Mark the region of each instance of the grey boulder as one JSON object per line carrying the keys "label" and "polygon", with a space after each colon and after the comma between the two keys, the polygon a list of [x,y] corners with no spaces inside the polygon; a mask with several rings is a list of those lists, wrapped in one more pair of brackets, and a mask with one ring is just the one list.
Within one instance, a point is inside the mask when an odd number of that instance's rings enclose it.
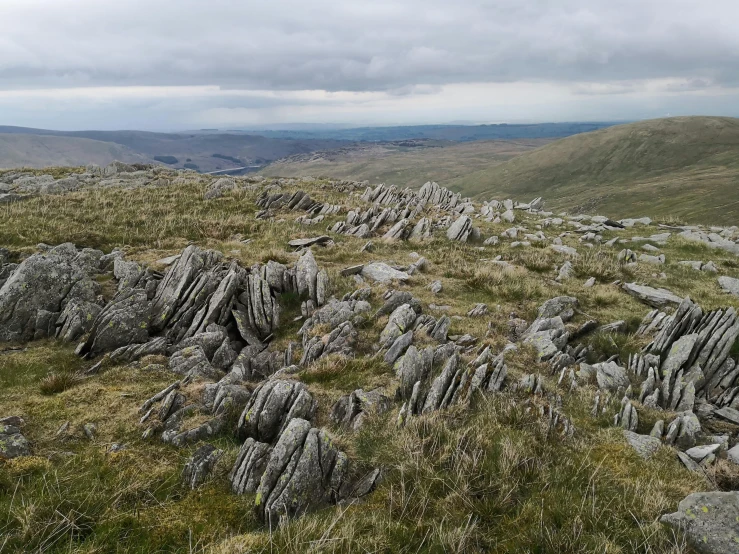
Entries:
{"label": "grey boulder", "polygon": [[661,522],[684,532],[691,546],[700,554],[727,554],[731,552],[736,552],[739,544],[739,491],[731,492],[700,492],[691,494],[680,502],[676,513],[662,515]]}

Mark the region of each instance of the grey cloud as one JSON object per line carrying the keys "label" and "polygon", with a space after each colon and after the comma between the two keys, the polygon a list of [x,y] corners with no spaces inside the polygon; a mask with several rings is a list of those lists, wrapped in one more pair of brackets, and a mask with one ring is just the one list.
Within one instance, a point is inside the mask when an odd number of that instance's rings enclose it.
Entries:
{"label": "grey cloud", "polygon": [[739,5],[733,0],[673,0],[666,2],[659,0],[511,0],[450,2],[446,0],[378,0],[371,2],[270,0],[132,0],[113,2],[90,0],[46,0],[42,2],[4,0],[0,41],[0,85],[2,89],[47,87],[157,85],[218,85],[230,88],[277,90],[386,91],[394,95],[423,93],[424,88],[454,83],[531,81],[580,82],[629,81],[669,77],[734,84],[739,62]]}

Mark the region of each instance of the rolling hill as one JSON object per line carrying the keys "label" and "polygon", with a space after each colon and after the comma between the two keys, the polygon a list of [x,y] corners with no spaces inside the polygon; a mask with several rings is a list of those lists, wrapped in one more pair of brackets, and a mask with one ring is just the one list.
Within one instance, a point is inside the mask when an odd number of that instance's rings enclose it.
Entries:
{"label": "rolling hill", "polygon": [[612,217],[621,217],[636,213],[674,217],[688,222],[711,221],[724,224],[739,222],[739,119],[720,117],[680,117],[645,121],[612,127],[562,139],[499,164],[461,175],[446,184],[473,196],[525,198],[543,196],[551,209],[566,209],[572,211],[596,211]]}
{"label": "rolling hill", "polygon": [[[32,167],[42,167],[56,164],[56,160],[64,151],[73,150],[80,154],[76,159],[82,161],[81,165],[92,162],[99,145],[95,146],[89,142],[106,143],[121,148],[121,152],[132,152],[150,161],[156,158],[174,168],[190,168],[205,172],[248,166],[258,170],[271,161],[292,155],[341,147],[348,143],[335,140],[276,139],[253,135],[220,133],[215,134],[159,133],[132,130],[112,131],[59,131],[7,126],[0,126],[0,136],[6,137],[2,147],[4,154],[0,159],[0,167],[17,167],[24,165],[23,160],[36,160]],[[43,159],[43,150],[34,149],[33,155],[25,150],[30,141],[29,136],[55,138],[54,141],[43,139],[49,146],[48,157]],[[94,147],[89,152],[85,152],[84,145]]]}
{"label": "rolling hill", "polygon": [[383,182],[406,186],[417,187],[430,180],[442,183],[455,183],[470,174],[485,171],[518,155],[532,150],[548,143],[551,139],[523,139],[519,140],[502,140],[456,143],[445,141],[405,141],[389,143],[361,144],[332,151],[315,152],[311,154],[295,156],[275,162],[260,172],[268,176],[324,176],[344,179],[367,180],[374,184]]}
{"label": "rolling hill", "polygon": [[0,134],[0,168],[13,168],[24,167],[39,168],[49,166],[82,166],[92,163],[104,166],[115,160],[131,163],[152,163],[152,159],[142,154],[138,153],[123,145],[85,138],[20,134]]}

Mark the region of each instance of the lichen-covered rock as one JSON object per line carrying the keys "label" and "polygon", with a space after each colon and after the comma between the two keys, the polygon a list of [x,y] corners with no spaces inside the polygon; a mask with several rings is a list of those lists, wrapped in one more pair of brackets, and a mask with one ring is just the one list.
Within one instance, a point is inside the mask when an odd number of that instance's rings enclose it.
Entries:
{"label": "lichen-covered rock", "polygon": [[262,382],[254,391],[239,419],[238,428],[239,434],[245,438],[251,437],[261,442],[270,443],[276,439],[291,420],[298,418],[306,420],[312,419],[316,409],[316,403],[304,384],[297,381],[277,379]]}
{"label": "lichen-covered rock", "polygon": [[407,332],[412,326],[416,319],[416,313],[412,307],[407,304],[403,304],[393,311],[388,320],[388,322],[380,335],[380,344],[386,347],[388,347],[399,337]]}
{"label": "lichen-covered rock", "polygon": [[151,308],[145,291],[140,289],[127,289],[116,296],[98,315],[94,322],[88,340],[80,347],[79,354],[93,356],[112,351],[123,346],[147,342],[149,335],[149,327],[151,316]]}
{"label": "lichen-covered rock", "polygon": [[121,363],[129,363],[140,359],[146,356],[155,355],[166,355],[168,348],[167,338],[159,337],[142,344],[134,344],[118,348],[109,354],[110,360]]}
{"label": "lichen-covered rock", "polygon": [[202,348],[198,346],[187,347],[172,354],[169,361],[169,369],[175,373],[187,376],[198,376],[213,379],[218,379],[221,375],[210,363]]}
{"label": "lichen-covered rock", "polygon": [[72,299],[67,304],[59,316],[56,321],[56,336],[60,339],[69,342],[77,340],[92,329],[95,320],[101,311],[101,307],[95,303],[84,300]]}
{"label": "lichen-covered rock", "polygon": [[700,554],[726,554],[737,551],[739,544],[739,491],[731,492],[697,492],[689,495],[679,503],[677,512],[662,516],[661,522],[683,531],[692,547]]}
{"label": "lichen-covered rock", "polygon": [[351,322],[347,321],[342,323],[334,329],[328,334],[321,337],[314,337],[305,344],[303,355],[300,362],[300,366],[304,366],[315,361],[324,356],[335,354],[345,357],[349,357],[353,356],[358,334]]}
{"label": "lichen-covered rock", "polygon": [[[39,312],[45,312],[59,314],[72,299],[94,302],[100,286],[91,279],[89,259],[81,255],[72,244],[62,244],[43,253],[32,255],[17,266],[0,288],[0,341],[28,341],[34,339]],[[48,325],[43,331],[48,334]]]}
{"label": "lichen-covered rock", "polygon": [[30,455],[30,446],[28,442],[21,432],[19,427],[6,423],[0,423],[0,460],[15,458],[21,456],[26,456]]}
{"label": "lichen-covered rock", "polygon": [[185,465],[182,476],[183,481],[189,488],[193,490],[203,484],[214,468],[216,464],[223,454],[223,451],[210,444],[205,444],[198,448]]}
{"label": "lichen-covered rock", "polygon": [[378,390],[366,392],[359,388],[348,395],[342,396],[333,406],[330,417],[332,421],[336,424],[347,428],[356,430],[360,428],[368,415],[383,413],[390,408],[390,400]]}
{"label": "lichen-covered rock", "polygon": [[661,441],[659,439],[649,435],[640,435],[629,430],[624,430],[623,433],[627,441],[641,457],[646,459],[652,456],[662,445]]}
{"label": "lichen-covered rock", "polygon": [[569,321],[574,316],[575,310],[579,304],[578,300],[574,297],[560,296],[551,299],[545,302],[539,309],[538,318],[549,318],[560,317],[565,322]]}
{"label": "lichen-covered rock", "polygon": [[308,421],[301,419],[292,419],[273,449],[257,490],[255,501],[255,507],[259,518],[273,527],[279,524],[282,517],[290,518],[337,502],[348,473],[348,459],[343,452],[338,451],[325,431],[313,428]]}
{"label": "lichen-covered rock", "polygon": [[252,493],[256,492],[263,474],[267,466],[273,448],[268,444],[256,441],[252,438],[248,438],[242,445],[240,449],[235,463],[229,475],[229,479],[232,491],[236,494]]}

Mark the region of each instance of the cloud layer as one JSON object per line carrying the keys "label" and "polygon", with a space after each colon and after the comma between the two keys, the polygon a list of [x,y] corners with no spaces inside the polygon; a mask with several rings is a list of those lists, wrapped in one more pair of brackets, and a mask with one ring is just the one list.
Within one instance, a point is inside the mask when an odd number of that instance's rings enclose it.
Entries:
{"label": "cloud layer", "polygon": [[[144,103],[170,114],[160,123],[173,125],[195,123],[208,113],[233,113],[252,121],[304,116],[309,105],[330,120],[364,113],[365,119],[391,113],[402,104],[421,114],[416,105],[422,97],[448,97],[450,86],[479,91],[553,90],[550,120],[558,119],[558,105],[568,97],[596,96],[604,107],[620,104],[613,96],[694,95],[704,93],[723,96],[739,85],[739,4],[733,0],[501,0],[491,1],[405,0],[362,2],[330,0],[207,0],[3,0],[0,40],[0,92],[0,116],[7,121],[10,110],[33,113],[34,96],[25,102],[11,92],[49,91],[50,119],[58,118],[60,106],[81,107],[85,88],[96,91],[94,108],[105,114],[104,103],[117,116]],[[451,103],[443,111],[451,120],[465,112]],[[505,110],[488,110],[480,119],[505,117]],[[621,120],[635,117],[637,113],[623,113]],[[178,93],[171,87],[187,87]]]}

